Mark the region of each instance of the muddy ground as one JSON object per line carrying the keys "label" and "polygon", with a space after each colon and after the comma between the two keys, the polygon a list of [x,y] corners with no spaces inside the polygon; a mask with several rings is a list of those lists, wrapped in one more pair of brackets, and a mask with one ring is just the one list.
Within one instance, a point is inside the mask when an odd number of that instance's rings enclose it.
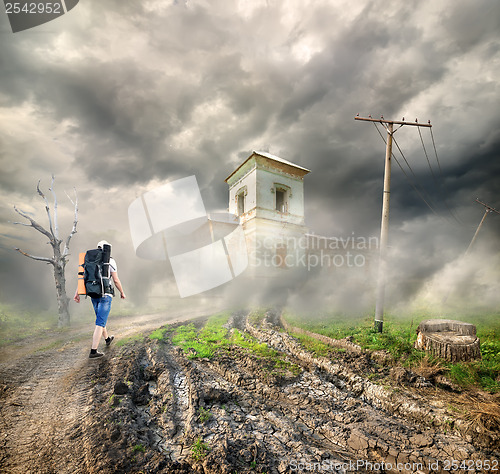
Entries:
{"label": "muddy ground", "polygon": [[[487,414],[499,399],[485,394],[454,393],[452,387],[394,368],[381,355],[360,351],[347,343],[345,352],[332,351],[329,357],[315,358],[281,328],[278,312],[270,311],[263,322],[251,322],[244,310],[233,313],[229,326],[245,331],[279,352],[281,364],[238,346],[219,353],[211,359],[191,360],[170,342],[146,339],[121,346],[111,346],[103,359],[88,361],[88,341],[74,342],[59,348],[17,358],[11,357],[0,365],[1,432],[0,437],[0,473],[275,473],[302,472],[499,472],[500,446],[497,426]],[[142,330],[158,327],[157,321],[145,321]],[[131,328],[124,327],[116,336],[130,334]],[[189,317],[184,315],[173,326]]]}

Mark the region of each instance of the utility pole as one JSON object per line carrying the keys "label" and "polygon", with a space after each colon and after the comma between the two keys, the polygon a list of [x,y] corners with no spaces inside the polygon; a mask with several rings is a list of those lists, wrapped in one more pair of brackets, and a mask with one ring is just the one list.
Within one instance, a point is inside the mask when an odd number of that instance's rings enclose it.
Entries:
{"label": "utility pole", "polygon": [[[471,241],[469,245],[462,258],[466,257],[469,253],[476,239],[480,229],[484,223],[485,219],[489,213],[494,212],[500,214],[500,212],[494,208],[484,203],[477,198],[476,198],[475,202],[477,202],[481,204],[485,207],[485,211],[481,220]],[[442,300],[442,304],[446,303],[450,295],[454,288],[450,288]]]}
{"label": "utility pole", "polygon": [[[387,134],[385,163],[383,200],[381,226],[379,250],[379,261],[377,285],[375,316],[375,331],[381,333],[383,329],[383,312],[385,296],[385,290],[387,263],[386,255],[387,251],[389,220],[390,194],[391,163],[392,159],[392,148],[393,134],[404,125],[431,127],[430,122],[426,124],[422,124],[417,121],[413,122],[399,121],[393,121],[385,120],[383,116],[379,119],[374,119],[370,116],[367,118],[356,116],[355,120],[381,123],[386,128]],[[394,125],[401,125],[395,131]]]}
{"label": "utility pole", "polygon": [[465,253],[465,255],[467,255],[471,249],[475,241],[479,231],[488,213],[493,212],[500,214],[500,212],[494,208],[482,202],[481,202],[477,197],[475,201],[481,204],[485,207],[485,211],[483,216],[470,243]]}

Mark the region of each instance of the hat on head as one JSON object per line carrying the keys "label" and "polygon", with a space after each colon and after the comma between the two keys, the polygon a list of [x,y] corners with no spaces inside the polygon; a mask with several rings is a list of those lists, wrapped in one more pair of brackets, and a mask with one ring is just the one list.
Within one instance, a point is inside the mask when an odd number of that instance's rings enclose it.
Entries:
{"label": "hat on head", "polygon": [[109,245],[111,248],[111,244],[105,240],[101,240],[99,243],[98,241],[97,248],[101,248],[102,249],[104,245]]}

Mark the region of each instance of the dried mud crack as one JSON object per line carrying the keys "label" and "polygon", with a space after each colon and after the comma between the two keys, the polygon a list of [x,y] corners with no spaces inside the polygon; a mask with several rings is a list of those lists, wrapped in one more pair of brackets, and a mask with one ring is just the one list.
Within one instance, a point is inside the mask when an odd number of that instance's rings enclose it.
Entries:
{"label": "dried mud crack", "polygon": [[85,348],[71,347],[55,353],[37,355],[1,369],[2,435],[1,472],[114,473],[232,473],[343,472],[352,470],[370,472],[445,472],[451,459],[468,469],[453,469],[457,472],[480,471],[471,462],[489,460],[491,465],[499,461],[498,445],[446,424],[432,422],[445,416],[410,393],[393,391],[369,381],[366,374],[376,369],[376,363],[365,354],[354,351],[340,354],[337,360],[312,357],[295,339],[279,329],[279,313],[270,311],[264,321],[254,321],[241,311],[233,314],[226,325],[227,329],[237,328],[274,350],[274,356],[265,356],[236,344],[218,352],[211,358],[191,360],[167,338],[161,341],[148,339],[111,349],[102,361],[88,363]]}

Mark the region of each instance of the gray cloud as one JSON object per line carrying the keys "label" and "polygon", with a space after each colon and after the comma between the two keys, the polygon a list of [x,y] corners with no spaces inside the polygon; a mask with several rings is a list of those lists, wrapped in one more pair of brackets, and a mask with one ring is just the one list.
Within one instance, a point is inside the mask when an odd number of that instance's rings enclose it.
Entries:
{"label": "gray cloud", "polygon": [[[378,235],[381,207],[384,145],[373,125],[353,121],[356,114],[392,119],[431,120],[441,167],[439,172],[428,130],[422,131],[437,183],[429,170],[416,128],[406,126],[395,135],[416,176],[407,171],[439,216],[434,215],[394,163],[391,211],[391,239],[398,276],[420,283],[408,285],[400,292],[406,299],[457,258],[472,236],[483,211],[473,200],[478,197],[500,208],[498,83],[500,40],[500,8],[495,0],[482,0],[473,4],[464,0],[414,4],[394,0],[384,4],[384,12],[375,2],[357,2],[346,10],[344,2],[237,2],[233,3],[193,1],[168,3],[153,0],[146,2],[119,1],[82,3],[62,18],[38,28],[12,35],[5,17],[0,18],[0,117],[7,126],[0,132],[1,196],[1,281],[10,288],[8,281],[22,279],[24,287],[44,295],[51,286],[29,276],[31,267],[39,265],[7,250],[15,240],[24,239],[30,248],[38,249],[40,238],[8,225],[14,203],[43,211],[33,192],[39,178],[47,182],[55,172],[62,204],[65,191],[77,186],[81,201],[80,226],[73,248],[86,249],[100,235],[115,238],[114,248],[125,262],[124,268],[138,295],[154,281],[169,277],[168,269],[157,266],[149,273],[145,262],[136,261],[128,234],[127,209],[130,202],[147,189],[161,182],[196,174],[208,210],[227,208],[227,187],[223,179],[254,149],[264,149],[313,170],[305,179],[307,223],[312,231],[326,235]],[[497,252],[500,220],[491,215],[481,234],[491,252]],[[71,206],[63,205],[60,210],[71,223]],[[404,161],[395,148],[396,157],[404,166]],[[14,293],[3,290],[1,299]]]}

